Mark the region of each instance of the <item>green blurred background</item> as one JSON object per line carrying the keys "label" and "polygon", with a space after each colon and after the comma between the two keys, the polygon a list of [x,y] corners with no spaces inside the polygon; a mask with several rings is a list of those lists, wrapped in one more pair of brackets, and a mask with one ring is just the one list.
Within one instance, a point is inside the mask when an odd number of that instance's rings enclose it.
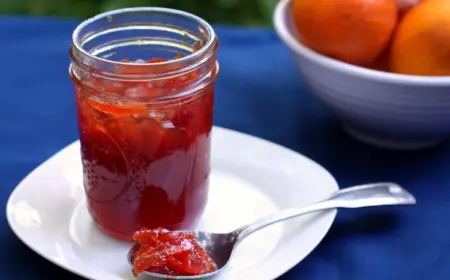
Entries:
{"label": "green blurred background", "polygon": [[119,8],[137,6],[157,6],[175,8],[191,12],[207,20],[212,23],[221,24],[244,25],[270,25],[273,11],[277,0],[0,0],[0,14],[20,14],[65,17],[83,19],[99,13],[105,11]]}

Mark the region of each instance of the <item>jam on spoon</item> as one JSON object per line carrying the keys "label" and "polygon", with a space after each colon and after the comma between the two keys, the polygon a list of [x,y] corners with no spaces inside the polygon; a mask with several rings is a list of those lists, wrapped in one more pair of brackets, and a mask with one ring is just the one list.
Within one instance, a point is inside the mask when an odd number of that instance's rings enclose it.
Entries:
{"label": "jam on spoon", "polygon": [[201,245],[197,242],[193,233],[185,232],[170,231],[162,228],[158,228],[153,230],[144,229],[137,231],[132,238],[140,245],[132,258],[133,269],[133,273],[136,277],[144,271],[173,276],[192,276],[205,274],[217,270],[216,264]]}

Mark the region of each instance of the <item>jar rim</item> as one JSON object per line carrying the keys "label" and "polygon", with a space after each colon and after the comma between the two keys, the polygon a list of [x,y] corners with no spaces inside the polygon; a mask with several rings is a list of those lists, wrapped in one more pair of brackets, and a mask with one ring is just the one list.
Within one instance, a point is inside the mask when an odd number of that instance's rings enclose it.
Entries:
{"label": "jar rim", "polygon": [[[102,13],[87,19],[80,23],[73,32],[72,37],[72,43],[76,51],[94,61],[102,63],[111,64],[118,66],[124,66],[131,67],[135,66],[140,67],[150,66],[150,67],[170,65],[174,63],[186,63],[192,60],[194,60],[207,55],[210,49],[214,47],[216,40],[216,35],[211,25],[203,19],[191,13],[175,9],[159,7],[134,7],[132,8],[128,8],[118,9]],[[81,32],[88,26],[96,21],[103,19],[108,19],[121,14],[128,13],[132,13],[135,12],[152,12],[183,17],[197,22],[206,30],[207,36],[207,41],[196,51],[184,56],[170,60],[150,63],[126,62],[112,60],[94,55],[83,48],[82,41],[80,37]]]}

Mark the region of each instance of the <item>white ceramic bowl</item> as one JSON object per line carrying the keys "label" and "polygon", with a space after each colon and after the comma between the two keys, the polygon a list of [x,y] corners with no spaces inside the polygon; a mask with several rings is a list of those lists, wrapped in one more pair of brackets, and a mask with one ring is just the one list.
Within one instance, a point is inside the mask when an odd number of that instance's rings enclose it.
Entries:
{"label": "white ceramic bowl", "polygon": [[450,77],[431,77],[404,75],[389,73],[367,69],[338,61],[324,56],[302,45],[297,39],[290,12],[291,6],[291,0],[280,0],[275,11],[274,22],[277,33],[293,53],[293,57],[303,80],[308,86],[313,94],[329,108],[341,122],[344,129],[354,137],[366,143],[377,146],[396,149],[418,149],[435,145],[447,139],[450,135]]}

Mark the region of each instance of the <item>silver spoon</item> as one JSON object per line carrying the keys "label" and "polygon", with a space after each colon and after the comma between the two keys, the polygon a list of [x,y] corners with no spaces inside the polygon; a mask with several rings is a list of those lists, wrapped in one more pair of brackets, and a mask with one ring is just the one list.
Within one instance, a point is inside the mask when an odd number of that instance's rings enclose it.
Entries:
{"label": "silver spoon", "polygon": [[[400,205],[415,204],[416,201],[413,195],[395,183],[374,183],[346,188],[336,192],[326,199],[304,206],[295,207],[283,210],[273,215],[241,227],[230,233],[213,233],[201,231],[193,231],[198,243],[204,247],[216,264],[218,269],[211,273],[195,276],[172,276],[155,273],[143,272],[147,276],[151,276],[151,279],[176,279],[180,280],[207,279],[211,279],[223,270],[229,262],[235,249],[241,241],[254,232],[273,224],[303,215],[311,212],[337,208],[356,208],[373,206],[392,205]],[[128,254],[128,259],[131,265],[135,254],[139,244],[135,244],[130,250]]]}

